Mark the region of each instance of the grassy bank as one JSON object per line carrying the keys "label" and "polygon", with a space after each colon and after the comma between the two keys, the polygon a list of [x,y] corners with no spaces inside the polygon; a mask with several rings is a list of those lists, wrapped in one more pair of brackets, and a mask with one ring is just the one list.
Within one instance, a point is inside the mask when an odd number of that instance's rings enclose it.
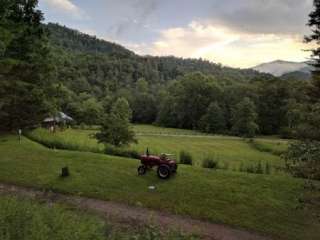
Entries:
{"label": "grassy bank", "polygon": [[284,140],[276,139],[251,139],[253,140],[249,140],[249,144],[254,148],[258,150],[258,151],[270,153],[275,155],[280,156],[286,152],[288,148],[288,142]]}
{"label": "grassy bank", "polygon": [[2,240],[62,240],[62,239],[69,240],[86,240],[90,239],[95,240],[127,240],[131,239],[140,240],[147,240],[151,239],[158,240],[177,239],[186,240],[190,239],[194,240],[199,239],[194,236],[184,236],[178,232],[170,231],[163,233],[159,230],[151,226],[132,226],[120,225],[120,223],[114,223],[110,220],[100,218],[86,212],[74,209],[72,210],[67,206],[56,204],[48,206],[46,203],[41,203],[25,198],[21,198],[5,196],[0,196],[0,236]]}
{"label": "grassy bank", "polygon": [[90,239],[101,240],[106,239],[105,233],[108,228],[102,220],[94,216],[68,210],[61,206],[55,205],[50,208],[44,205],[25,199],[19,199],[12,197],[6,197],[0,196],[0,239],[5,240],[50,239],[50,240],[59,239],[70,239],[85,240]]}
{"label": "grassy bank", "polygon": [[[280,239],[317,239],[320,233],[319,223],[314,219],[308,209],[299,209],[299,199],[303,191],[303,181],[285,176],[248,174],[229,171],[215,171],[185,166],[180,166],[177,176],[173,177],[168,181],[160,181],[154,172],[150,172],[145,176],[141,177],[137,176],[136,167],[140,164],[135,160],[108,156],[100,154],[53,150],[48,149],[24,138],[20,145],[16,137],[8,136],[1,136],[0,141],[0,181],[70,193],[146,207],[192,217],[230,225],[264,233]],[[71,176],[63,180],[58,177],[61,168],[67,164],[70,168]],[[156,186],[156,190],[151,192],[148,188],[151,184]]]}

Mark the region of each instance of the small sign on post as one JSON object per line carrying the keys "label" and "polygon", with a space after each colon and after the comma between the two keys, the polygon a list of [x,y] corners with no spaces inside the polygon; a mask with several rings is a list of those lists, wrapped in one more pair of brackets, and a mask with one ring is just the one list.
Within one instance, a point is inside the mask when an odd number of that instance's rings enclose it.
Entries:
{"label": "small sign on post", "polygon": [[18,131],[19,138],[19,142],[21,142],[22,132],[22,130],[20,128]]}

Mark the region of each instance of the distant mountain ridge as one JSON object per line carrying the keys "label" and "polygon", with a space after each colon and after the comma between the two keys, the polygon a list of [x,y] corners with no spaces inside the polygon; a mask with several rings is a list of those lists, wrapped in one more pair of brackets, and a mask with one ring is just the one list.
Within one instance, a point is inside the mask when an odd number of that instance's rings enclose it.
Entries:
{"label": "distant mountain ridge", "polygon": [[312,67],[307,63],[309,62],[295,62],[279,60],[275,61],[261,64],[254,67],[252,69],[262,73],[268,73],[273,75],[277,77],[280,77],[287,74],[295,72],[296,73],[304,73],[304,75],[308,75],[312,72]]}
{"label": "distant mountain ridge", "polygon": [[[43,26],[48,31],[50,44],[54,50],[57,57],[56,62],[61,64],[60,68],[69,73],[72,68],[76,73],[85,77],[76,79],[70,82],[82,81],[79,85],[95,87],[103,88],[107,82],[114,82],[107,84],[120,85],[117,87],[122,87],[132,85],[142,77],[152,85],[157,84],[164,84],[186,74],[194,72],[200,72],[206,75],[210,75],[222,82],[229,83],[233,82],[242,83],[247,83],[256,79],[274,79],[273,75],[256,72],[252,69],[238,69],[225,66],[202,59],[182,58],[171,56],[147,56],[139,55],[118,44],[107,41],[55,23],[49,23]],[[61,70],[62,75],[61,78],[65,78],[65,73]],[[79,69],[83,70],[80,73]]]}

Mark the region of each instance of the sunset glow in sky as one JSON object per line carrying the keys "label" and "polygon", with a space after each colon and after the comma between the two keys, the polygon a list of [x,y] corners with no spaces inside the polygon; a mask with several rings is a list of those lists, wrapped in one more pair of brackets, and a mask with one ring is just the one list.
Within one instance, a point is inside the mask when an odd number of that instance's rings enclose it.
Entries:
{"label": "sunset glow in sky", "polygon": [[171,55],[187,58],[202,58],[228,66],[245,68],[254,66],[261,63],[279,59],[293,61],[306,61],[311,52],[303,51],[309,47],[303,43],[303,36],[309,32],[307,25],[308,15],[312,8],[312,0],[178,0],[92,0],[88,1],[82,0],[40,0],[39,8],[45,13],[46,22],[57,22],[61,24],[104,39],[118,43],[142,55]]}

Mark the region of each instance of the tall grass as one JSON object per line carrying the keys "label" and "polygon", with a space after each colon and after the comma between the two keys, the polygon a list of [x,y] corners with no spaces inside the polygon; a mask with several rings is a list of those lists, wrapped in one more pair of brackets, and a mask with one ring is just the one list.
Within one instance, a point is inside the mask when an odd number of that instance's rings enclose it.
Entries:
{"label": "tall grass", "polygon": [[268,141],[264,140],[250,139],[249,142],[250,145],[254,148],[261,152],[265,152],[270,153],[275,155],[280,156],[286,152],[288,147],[288,144],[283,142],[277,141],[272,141],[272,143],[269,139]]}
{"label": "tall grass", "polygon": [[27,132],[25,133],[26,137],[43,145],[49,148],[53,149],[57,149],[78,151],[98,153],[104,153],[110,155],[126,157],[133,158],[139,158],[139,154],[137,151],[124,148],[117,148],[109,145],[105,146],[102,144],[98,144],[95,138],[93,133],[88,134],[88,131],[82,131],[79,135],[69,134],[68,135],[69,131],[67,130],[63,132],[53,133],[50,132],[46,129],[40,128],[33,131]]}
{"label": "tall grass", "polygon": [[[187,151],[187,155],[191,155],[192,165],[199,167],[202,165],[202,160],[208,156],[219,156],[219,169],[238,169],[241,162],[247,165],[253,164],[257,164],[261,161],[263,165],[268,161],[272,169],[284,166],[284,162],[276,155],[261,151],[255,148],[249,143],[238,138],[223,136],[217,136],[213,137],[188,135],[190,136],[172,135],[168,136],[162,135],[145,135],[141,134],[137,136],[139,143],[124,147],[117,148],[101,144],[93,137],[96,131],[94,130],[68,129],[64,131],[58,131],[53,134],[45,129],[37,129],[26,134],[29,138],[42,144],[50,148],[63,149],[106,154],[133,158],[137,158],[140,153],[144,153],[147,147],[152,155],[157,155],[161,153],[170,153],[178,157],[180,152]],[[273,148],[286,148],[286,142],[276,138],[275,142],[281,142],[280,146],[269,139],[257,139],[253,141],[261,142],[266,145],[270,145]],[[159,132],[162,128],[146,125],[138,126],[136,131],[147,132],[155,128]],[[174,133],[174,129],[164,129],[170,133]],[[191,160],[186,160],[189,165]],[[186,161],[182,160],[183,164]]]}
{"label": "tall grass", "polygon": [[0,236],[1,240],[22,240],[41,239],[45,240],[54,239],[70,239],[85,240],[90,239],[101,240],[105,239],[106,226],[104,222],[101,220],[92,216],[88,216],[83,214],[79,215],[58,206],[48,207],[44,205],[37,204],[28,200],[23,200],[10,197],[0,197]]}
{"label": "tall grass", "polygon": [[239,168],[238,171],[241,172],[245,172],[255,174],[271,174],[272,172],[271,167],[269,163],[270,162],[265,162],[267,163],[263,164],[260,162],[256,164],[245,164],[241,163]]}
{"label": "tall grass", "polygon": [[90,142],[90,137],[94,138],[92,137],[94,136],[86,136],[86,138],[82,138],[78,136],[70,134],[65,133],[67,134],[52,133],[47,130],[47,129],[40,128],[33,131],[25,132],[25,136],[32,140],[40,143],[45,146],[49,148],[63,149],[68,150],[82,151],[98,153],[103,153],[103,148],[102,146],[97,144],[93,144],[91,140]]}
{"label": "tall grass", "polygon": [[208,157],[209,158],[205,158],[202,163],[202,167],[204,168],[213,169],[218,169],[219,165],[219,162],[216,160],[212,158]]}
{"label": "tall grass", "polygon": [[193,160],[192,156],[189,152],[183,151],[181,151],[180,154],[180,164],[191,165],[193,165]]}
{"label": "tall grass", "polygon": [[165,240],[167,239],[172,240],[181,239],[179,240],[200,239],[195,236],[187,236],[177,231],[173,231],[169,229],[167,233],[162,233],[159,229],[151,225],[142,226],[133,228],[129,226],[112,226],[112,222],[107,222],[97,217],[79,212],[68,210],[60,205],[54,205],[49,207],[45,204],[41,204],[31,200],[12,197],[0,197],[0,239],[5,240],[86,240],[90,239],[95,240],[126,240],[130,239],[141,240]]}

